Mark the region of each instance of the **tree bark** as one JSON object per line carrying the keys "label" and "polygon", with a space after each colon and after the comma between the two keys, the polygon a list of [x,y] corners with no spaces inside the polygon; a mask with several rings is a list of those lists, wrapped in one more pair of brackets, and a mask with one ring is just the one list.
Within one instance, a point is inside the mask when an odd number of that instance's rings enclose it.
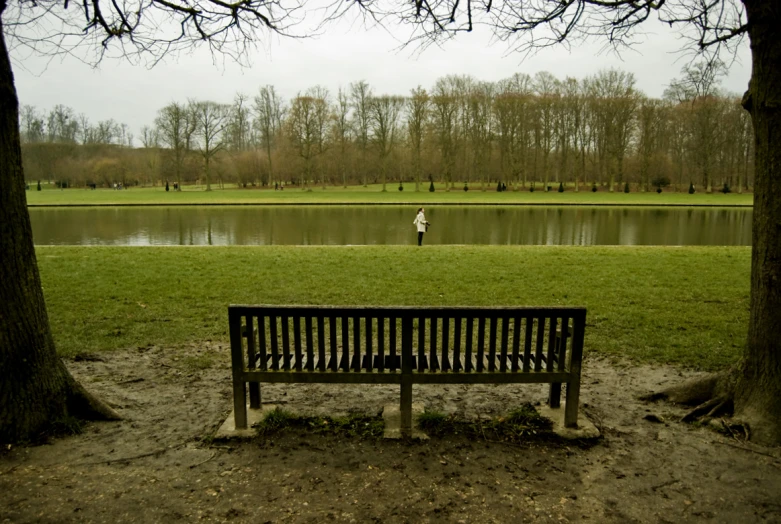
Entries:
{"label": "tree bark", "polygon": [[[56,353],[47,314],[37,265],[29,216],[27,209],[18,124],[18,103],[12,70],[0,19],[0,442],[13,442],[32,439],[45,432],[50,425],[68,415],[80,416],[87,415],[100,416],[94,408],[105,416],[117,416],[112,409],[98,403],[75,382]],[[6,5],[0,0],[0,15]]]}
{"label": "tree bark", "polygon": [[749,89],[744,97],[744,106],[751,114],[755,136],[755,172],[750,313],[748,339],[735,396],[735,416],[751,426],[752,439],[765,444],[781,445],[781,345],[778,334],[781,321],[781,35],[778,30],[781,25],[781,3],[758,0],[743,0],[748,17],[753,69]]}

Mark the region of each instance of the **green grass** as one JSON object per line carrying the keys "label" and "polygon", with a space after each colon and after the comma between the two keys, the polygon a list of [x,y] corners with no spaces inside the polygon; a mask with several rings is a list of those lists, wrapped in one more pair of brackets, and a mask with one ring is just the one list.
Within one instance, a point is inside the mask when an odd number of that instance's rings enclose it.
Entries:
{"label": "green grass", "polygon": [[596,193],[584,190],[577,193],[569,189],[565,193],[521,190],[499,193],[492,189],[481,191],[476,184],[468,193],[459,189],[447,192],[442,185],[437,185],[437,192],[428,192],[428,184],[418,192],[414,192],[414,184],[406,184],[403,192],[397,191],[397,185],[389,184],[387,192],[381,192],[381,185],[372,185],[368,187],[352,186],[346,189],[339,187],[315,187],[310,192],[292,188],[281,191],[270,189],[240,189],[232,188],[207,192],[202,187],[188,186],[180,192],[167,192],[161,187],[134,188],[118,191],[107,189],[90,190],[86,189],[75,189],[35,191],[34,186],[27,193],[28,204],[53,206],[74,205],[155,205],[178,204],[373,204],[411,203],[426,205],[435,203],[450,204],[544,204],[617,205],[704,205],[727,206],[733,205],[752,206],[753,194],[696,193],[691,195],[685,192],[666,191],[661,194],[636,192],[629,193],[600,191]]}
{"label": "green grass", "polygon": [[[736,361],[746,340],[749,298],[750,247],[557,247],[535,246],[413,246],[300,247],[296,246],[170,247],[40,247],[36,248],[49,315],[57,347],[63,356],[153,344],[173,345],[209,340],[227,344],[227,307],[230,303],[425,305],[582,305],[588,308],[585,348],[588,353],[624,356],[637,362],[668,363],[706,370],[720,369]],[[188,364],[195,368],[209,364],[196,359]]]}

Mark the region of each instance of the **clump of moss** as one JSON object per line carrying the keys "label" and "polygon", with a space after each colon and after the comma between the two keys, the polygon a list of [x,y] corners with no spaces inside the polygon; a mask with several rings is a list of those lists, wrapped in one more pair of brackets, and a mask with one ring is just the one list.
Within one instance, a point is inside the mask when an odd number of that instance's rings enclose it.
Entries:
{"label": "clump of moss", "polygon": [[281,433],[288,430],[295,429],[302,430],[318,434],[330,434],[349,437],[367,439],[381,438],[384,431],[384,421],[380,416],[354,415],[343,417],[300,416],[278,407],[266,414],[261,422],[255,426],[260,436],[268,436]]}
{"label": "clump of moss", "polygon": [[475,420],[462,418],[455,415],[449,415],[436,411],[426,411],[417,417],[417,425],[427,433],[432,436],[464,435],[470,438],[516,442],[542,436],[547,435],[552,426],[552,422],[541,416],[531,404],[523,404],[518,408],[505,415],[488,420]]}

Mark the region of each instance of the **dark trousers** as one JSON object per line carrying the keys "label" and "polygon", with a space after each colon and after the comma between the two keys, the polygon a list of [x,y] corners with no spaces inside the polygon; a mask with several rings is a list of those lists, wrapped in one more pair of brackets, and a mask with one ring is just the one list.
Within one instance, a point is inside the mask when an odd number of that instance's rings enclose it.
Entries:
{"label": "dark trousers", "polygon": [[422,232],[418,232],[418,246],[420,246],[422,245],[422,241],[424,233]]}

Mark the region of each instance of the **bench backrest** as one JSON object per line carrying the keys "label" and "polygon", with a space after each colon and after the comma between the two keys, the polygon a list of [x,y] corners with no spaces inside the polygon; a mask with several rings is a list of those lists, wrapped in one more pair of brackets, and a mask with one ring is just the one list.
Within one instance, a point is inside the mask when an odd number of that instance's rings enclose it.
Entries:
{"label": "bench backrest", "polygon": [[[411,306],[382,307],[362,306],[318,306],[230,305],[229,317],[234,366],[252,370],[372,372],[381,373],[398,371],[425,373],[448,372],[535,372],[570,371],[579,373],[582,356],[586,309],[581,307],[433,307]],[[235,361],[239,355],[244,364]]]}

